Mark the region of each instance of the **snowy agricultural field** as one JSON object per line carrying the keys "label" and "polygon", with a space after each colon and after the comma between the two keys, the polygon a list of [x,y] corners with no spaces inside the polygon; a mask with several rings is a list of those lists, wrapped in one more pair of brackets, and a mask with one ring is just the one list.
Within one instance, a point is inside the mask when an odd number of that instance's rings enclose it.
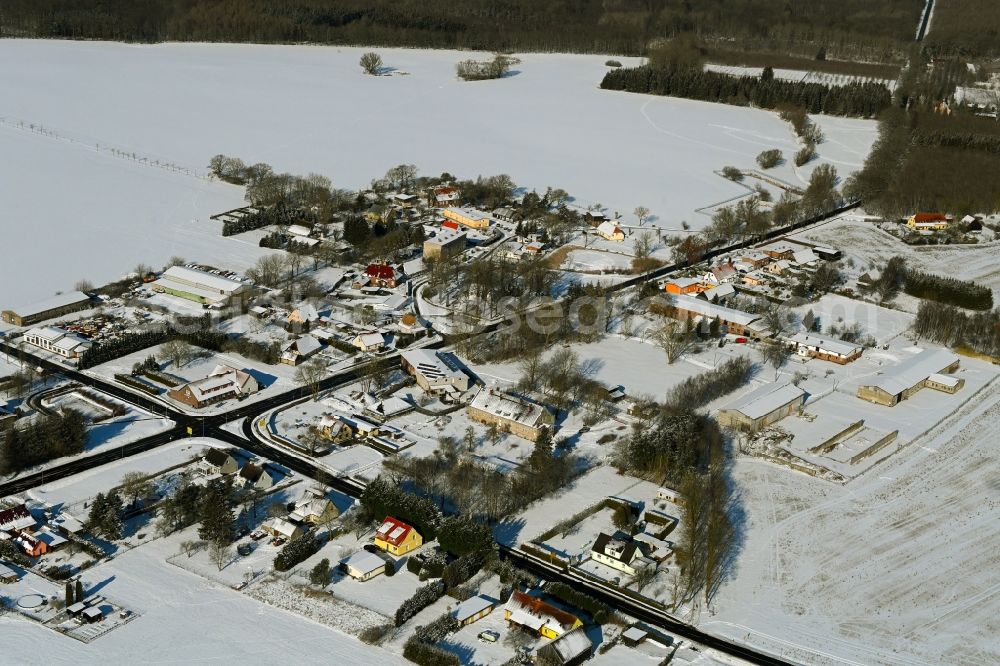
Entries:
{"label": "snowy agricultural field", "polygon": [[[261,249],[220,235],[221,224],[207,219],[210,215],[242,204],[243,189],[131,162],[84,146],[0,125],[0,195],[4,202],[7,223],[4,244],[8,251],[0,271],[0,302],[5,309],[48,298],[58,291],[70,291],[79,280],[86,279],[96,284],[120,278],[140,262],[162,267],[172,256],[214,260],[230,268],[245,269],[264,253]],[[71,114],[73,105],[61,104]]]}
{"label": "snowy agricultural field", "polygon": [[993,433],[1000,414],[1000,386],[996,382],[913,443],[844,486],[815,479],[753,458],[738,457],[734,469],[740,508],[746,515],[745,539],[731,578],[722,587],[710,613],[701,613],[701,628],[777,652],[794,662],[817,664],[996,664],[1000,657],[1000,535],[995,528],[1000,518],[996,473],[1000,460]]}
{"label": "snowy agricultural field", "polygon": [[[583,206],[599,202],[629,218],[636,205],[649,206],[661,226],[679,228],[682,219],[697,228],[709,219],[694,210],[746,193],[744,189],[714,173],[725,166],[752,167],[759,151],[780,147],[788,156],[798,148],[789,126],[771,112],[694,101],[599,90],[604,56],[526,54],[510,76],[498,81],[462,82],[454,74],[455,62],[478,55],[466,52],[379,49],[392,76],[366,77],[357,65],[362,48],[201,44],[138,45],[73,41],[2,40],[0,61],[17,65],[0,69],[0,88],[10,91],[0,108],[0,149],[6,157],[0,171],[0,193],[11,216],[32,232],[10,236],[7,256],[17,258],[1,270],[2,301],[45,297],[84,278],[100,281],[121,275],[141,261],[159,266],[175,254],[237,270],[254,261],[260,249],[236,239],[220,239],[208,216],[242,203],[240,188],[202,180],[209,158],[218,152],[272,165],[278,171],[327,174],[337,187],[362,188],[395,164],[412,163],[429,175],[448,171],[462,177],[507,173],[526,188],[563,187]],[[818,118],[827,139],[818,152],[844,175],[860,166],[876,135],[873,121]],[[797,170],[789,164],[773,171],[779,177],[800,183],[812,166]],[[55,256],[58,266],[38,267]]]}

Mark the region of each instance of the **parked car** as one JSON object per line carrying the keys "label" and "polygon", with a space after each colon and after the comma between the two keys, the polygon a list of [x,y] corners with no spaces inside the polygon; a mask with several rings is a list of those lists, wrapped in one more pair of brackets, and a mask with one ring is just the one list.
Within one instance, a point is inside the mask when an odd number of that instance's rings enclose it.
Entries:
{"label": "parked car", "polygon": [[254,548],[252,543],[242,543],[237,546],[237,551],[240,556],[248,556],[253,552]]}
{"label": "parked car", "polygon": [[479,633],[478,638],[481,642],[485,642],[494,643],[498,641],[501,635],[496,631],[492,630],[486,630]]}
{"label": "parked car", "polygon": [[267,535],[263,532],[259,531],[255,531],[250,533],[250,537],[253,541],[257,541],[266,537]]}

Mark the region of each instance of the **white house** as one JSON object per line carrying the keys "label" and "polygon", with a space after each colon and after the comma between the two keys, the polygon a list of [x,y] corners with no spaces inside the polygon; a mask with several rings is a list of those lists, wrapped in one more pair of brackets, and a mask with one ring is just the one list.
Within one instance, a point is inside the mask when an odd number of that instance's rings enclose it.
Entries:
{"label": "white house", "polygon": [[365,550],[361,550],[340,561],[340,566],[343,571],[355,579],[362,581],[366,581],[376,576],[385,572],[387,562],[381,557],[376,554]]}
{"label": "white house", "polygon": [[379,350],[386,346],[386,341],[384,335],[379,332],[368,332],[357,335],[352,342],[353,346],[364,352],[370,352]]}
{"label": "white house", "polygon": [[636,542],[620,538],[604,533],[600,533],[591,550],[591,556],[593,560],[634,577],[638,570],[648,564],[642,557]]}
{"label": "white house", "polygon": [[81,354],[92,346],[91,342],[80,336],[60,328],[51,326],[33,328],[24,333],[24,339],[27,343],[66,358],[73,359],[78,358]]}

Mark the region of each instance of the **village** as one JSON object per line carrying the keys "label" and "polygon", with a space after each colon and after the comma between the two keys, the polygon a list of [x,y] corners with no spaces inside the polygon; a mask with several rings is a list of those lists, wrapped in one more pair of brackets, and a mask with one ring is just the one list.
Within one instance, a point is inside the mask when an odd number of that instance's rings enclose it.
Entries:
{"label": "village", "polygon": [[[853,207],[756,237],[751,234],[713,244],[648,225],[649,210],[637,206],[634,225],[615,212],[574,208],[566,192],[524,193],[502,179],[463,185],[453,178],[422,178],[404,164],[319,223],[313,207],[279,218],[275,207],[255,204],[212,216],[222,232],[276,251],[244,273],[179,258],[159,270],[143,265],[117,283],[68,291],[40,302],[3,309],[1,429],[38,442],[4,458],[4,487],[15,488],[0,511],[0,593],[8,610],[85,643],[137,629],[163,609],[142,607],[111,571],[140,556],[268,605],[298,614],[420,663],[607,663],[638,658],[655,663],[698,663],[706,647],[606,602],[611,597],[674,618],[693,620],[711,603],[710,581],[691,581],[690,538],[706,515],[681,475],[660,472],[662,461],[637,462],[640,440],[658,418],[712,419],[726,450],[829,484],[846,485],[896,456],[995,382],[994,359],[917,334],[921,297],[854,246],[814,240],[829,225],[850,225],[910,246],[916,236],[959,252],[973,240],[991,243],[993,219],[920,213],[903,220],[870,219]],[[593,326],[532,327],[535,312],[563,306],[594,309]],[[520,330],[504,324],[523,315],[530,323]]]}

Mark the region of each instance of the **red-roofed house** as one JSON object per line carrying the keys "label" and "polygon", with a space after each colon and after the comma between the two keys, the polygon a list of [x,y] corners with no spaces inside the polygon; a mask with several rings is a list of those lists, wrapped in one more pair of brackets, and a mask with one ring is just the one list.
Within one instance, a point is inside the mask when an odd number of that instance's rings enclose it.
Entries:
{"label": "red-roofed house", "polygon": [[940,213],[917,213],[908,219],[907,226],[912,229],[923,230],[945,230],[949,227],[950,220],[947,215]]}
{"label": "red-roofed house", "polygon": [[423,542],[423,538],[412,526],[392,517],[387,517],[376,531],[374,543],[377,547],[396,556],[400,556],[418,548]]}
{"label": "red-roofed house", "polygon": [[37,523],[24,503],[20,505],[0,510],[0,532],[7,532],[12,536],[16,536],[26,530],[31,531]]}
{"label": "red-roofed house", "polygon": [[391,265],[382,263],[384,264],[371,264],[367,267],[366,272],[370,285],[382,287],[393,288],[397,285],[397,272]]}
{"label": "red-roofed house", "polygon": [[457,230],[461,227],[458,223],[452,220],[444,220],[441,224],[442,227],[454,230]]}

